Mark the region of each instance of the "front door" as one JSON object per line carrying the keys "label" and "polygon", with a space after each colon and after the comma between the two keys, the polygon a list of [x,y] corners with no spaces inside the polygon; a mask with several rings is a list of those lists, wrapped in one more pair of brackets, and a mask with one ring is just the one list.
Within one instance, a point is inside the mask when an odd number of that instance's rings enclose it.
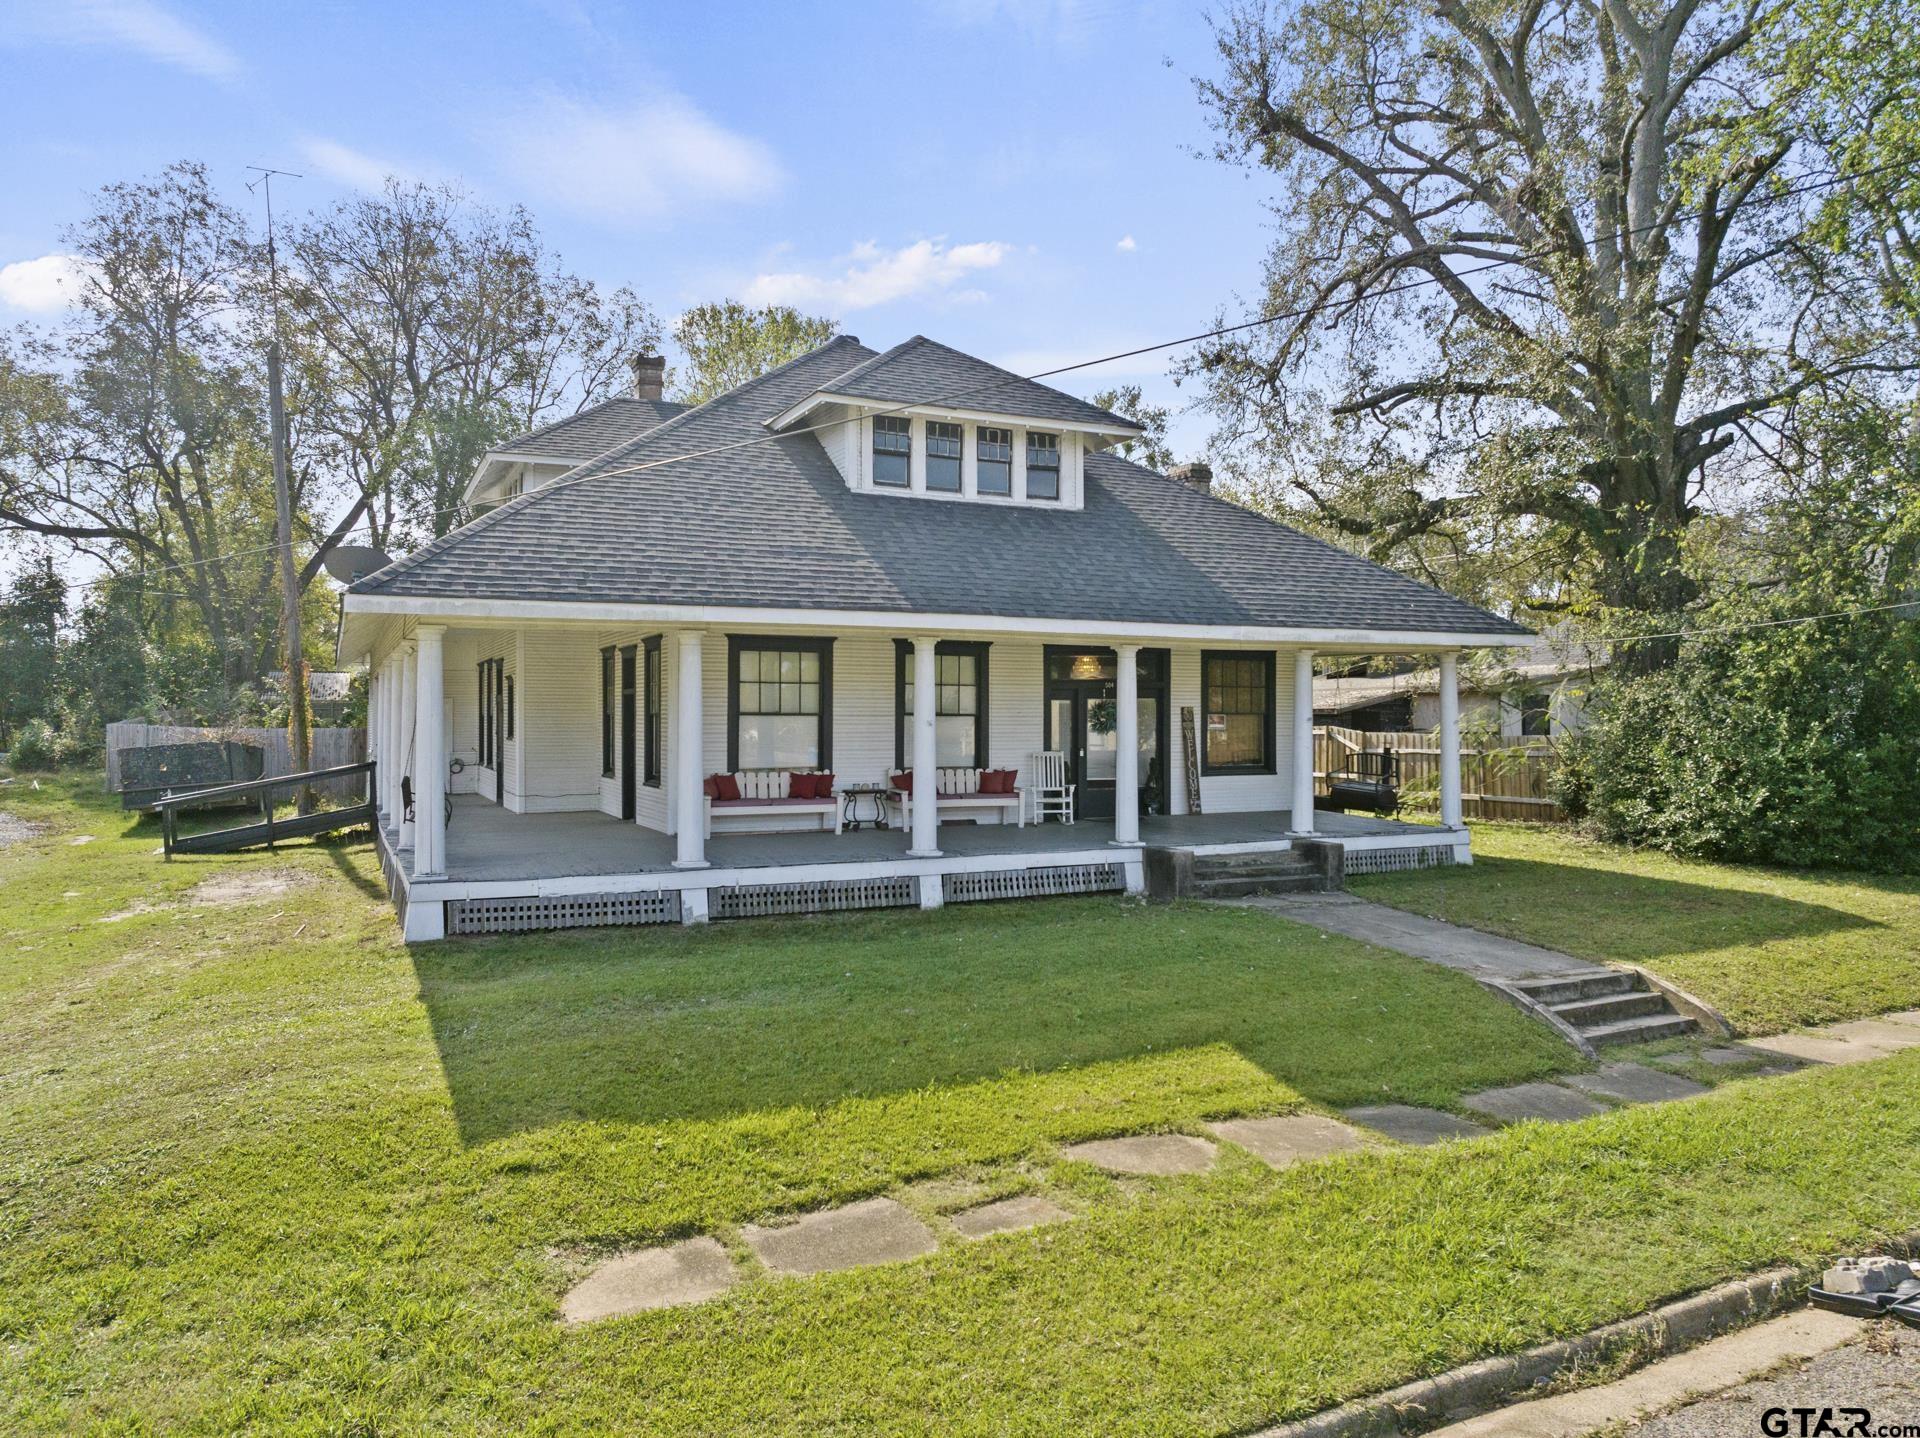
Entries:
{"label": "front door", "polygon": [[636,815],[636,646],[628,645],[619,650],[619,673],[620,695],[619,714],[620,732],[621,818],[632,822]]}
{"label": "front door", "polygon": [[[1076,814],[1092,819],[1114,816],[1118,739],[1115,653],[1110,649],[1071,650],[1049,647],[1046,658],[1045,745],[1066,755],[1069,784],[1075,788]],[[1167,656],[1164,650],[1142,650],[1139,661],[1138,718],[1140,813],[1166,813],[1166,793],[1164,773]]]}

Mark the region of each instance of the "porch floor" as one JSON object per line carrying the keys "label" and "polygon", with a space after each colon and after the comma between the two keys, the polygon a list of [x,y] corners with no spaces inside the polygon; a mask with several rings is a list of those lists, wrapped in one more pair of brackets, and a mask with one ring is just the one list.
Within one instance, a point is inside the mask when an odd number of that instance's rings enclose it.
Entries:
{"label": "porch floor", "polygon": [[[456,795],[446,836],[447,883],[470,883],[672,871],[675,838],[594,812],[513,814],[482,798]],[[909,843],[903,830],[863,828],[856,832],[713,833],[705,849],[714,869],[755,868],[904,859]],[[1111,820],[1083,820],[1075,824],[1008,825],[942,824],[938,839],[943,854],[958,857],[995,854],[1024,855],[1077,852],[1105,847],[1114,834]],[[1291,836],[1290,814],[1286,811],[1143,817],[1140,834],[1145,845],[1181,847],[1279,842]],[[1435,826],[1317,811],[1314,825],[1319,836],[1346,838],[1402,834],[1433,837]],[[411,851],[403,851],[403,860],[411,870]]]}

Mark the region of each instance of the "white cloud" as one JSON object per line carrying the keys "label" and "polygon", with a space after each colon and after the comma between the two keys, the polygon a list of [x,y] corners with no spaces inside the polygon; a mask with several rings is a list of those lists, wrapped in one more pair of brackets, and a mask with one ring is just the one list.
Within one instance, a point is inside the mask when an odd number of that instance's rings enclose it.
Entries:
{"label": "white cloud", "polygon": [[[947,289],[968,276],[997,267],[1014,248],[1005,242],[987,241],[951,246],[936,240],[923,240],[890,251],[865,241],[842,258],[838,273],[819,275],[796,271],[758,274],[746,288],[745,298],[753,304],[788,304],[840,314]],[[975,290],[959,292],[970,300],[982,297]]]}
{"label": "white cloud", "polygon": [[1116,250],[1123,253],[1133,253],[1137,248],[1137,244],[1132,234],[1125,234],[1116,244]]}
{"label": "white cloud", "polygon": [[0,266],[0,303],[34,313],[53,313],[71,306],[77,299],[85,273],[82,261],[73,255],[50,254]]}
{"label": "white cloud", "polygon": [[151,0],[12,0],[0,21],[0,39],[14,44],[45,43],[82,47],[110,47],[134,51],[152,60],[214,79],[235,79],[242,67],[239,57],[219,41],[192,26]]}
{"label": "white cloud", "polygon": [[410,180],[416,177],[408,169],[329,139],[309,136],[299,141],[299,149],[307,168],[349,188],[371,191],[382,190],[388,177]]}
{"label": "white cloud", "polygon": [[505,167],[540,199],[615,221],[658,221],[714,203],[755,201],[777,192],[785,177],[772,149],[752,138],[726,129],[681,96],[664,95],[621,109],[596,108],[552,97],[514,116],[494,133]]}

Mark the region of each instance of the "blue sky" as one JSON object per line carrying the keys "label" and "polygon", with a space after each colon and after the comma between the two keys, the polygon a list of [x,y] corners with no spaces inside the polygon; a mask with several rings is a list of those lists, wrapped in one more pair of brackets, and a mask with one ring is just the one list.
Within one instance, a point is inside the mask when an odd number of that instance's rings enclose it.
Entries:
{"label": "blue sky", "polygon": [[[631,284],[668,317],[691,302],[728,295],[830,313],[872,345],[922,332],[1026,372],[1203,329],[1220,306],[1256,288],[1267,235],[1260,180],[1200,157],[1210,138],[1190,81],[1212,67],[1211,38],[1200,7],[1083,0],[913,0],[871,5],[605,5],[539,0],[462,4],[225,4],[188,0],[8,0],[0,16],[0,127],[0,324],[55,316],[60,235],[102,183],[152,173],[177,158],[200,158],[240,204],[249,163],[305,172],[276,193],[282,207],[316,207],[388,173],[458,181],[482,202],[527,204],[551,245],[576,269],[608,285]],[[1122,378],[1178,402],[1160,355],[1054,382],[1082,393]],[[1182,454],[1198,454],[1207,424],[1189,415],[1174,430]]]}

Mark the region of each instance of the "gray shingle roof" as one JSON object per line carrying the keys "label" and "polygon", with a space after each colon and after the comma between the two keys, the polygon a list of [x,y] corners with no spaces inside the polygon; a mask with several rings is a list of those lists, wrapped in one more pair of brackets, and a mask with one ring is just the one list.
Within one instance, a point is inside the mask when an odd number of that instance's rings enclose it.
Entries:
{"label": "gray shingle roof", "polygon": [[581,465],[684,411],[688,406],[674,402],[620,396],[603,402],[578,413],[493,446],[492,453],[531,455]]}
{"label": "gray shingle roof", "polygon": [[828,388],[834,393],[898,404],[935,403],[965,409],[1059,422],[1064,425],[1085,424],[1142,429],[1138,423],[918,335],[836,377]]}
{"label": "gray shingle roof", "polygon": [[1108,454],[1087,458],[1085,508],[1079,511],[925,500],[852,492],[811,433],[769,436],[763,422],[875,356],[844,336],[759,379],[674,418],[617,451],[511,502],[352,586],[353,594],[885,611],[1126,622],[1526,634],[1520,626],[1253,513]]}

